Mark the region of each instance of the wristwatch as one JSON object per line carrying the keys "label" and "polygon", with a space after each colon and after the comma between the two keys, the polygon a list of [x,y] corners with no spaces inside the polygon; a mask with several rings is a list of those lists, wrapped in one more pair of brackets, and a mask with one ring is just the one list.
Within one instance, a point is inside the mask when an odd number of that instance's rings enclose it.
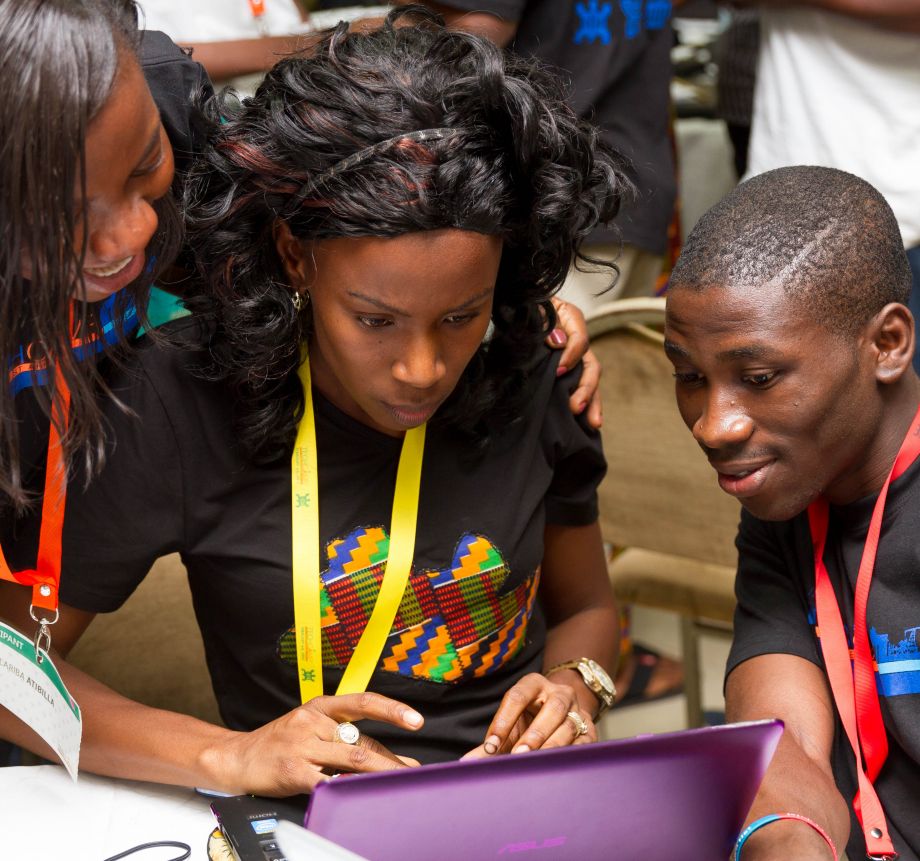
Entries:
{"label": "wristwatch", "polygon": [[597,697],[600,703],[599,710],[594,718],[597,719],[614,704],[616,690],[613,681],[607,672],[596,662],[589,658],[584,657],[557,664],[543,674],[548,676],[557,671],[565,669],[574,669],[580,674],[585,684]]}

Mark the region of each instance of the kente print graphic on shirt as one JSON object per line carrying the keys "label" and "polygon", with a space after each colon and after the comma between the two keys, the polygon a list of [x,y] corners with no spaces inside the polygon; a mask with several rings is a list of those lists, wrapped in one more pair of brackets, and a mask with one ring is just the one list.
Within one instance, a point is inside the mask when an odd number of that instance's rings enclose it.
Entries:
{"label": "kente print graphic on shirt", "polygon": [[[889,697],[911,694],[920,694],[920,626],[906,627],[902,634],[892,636],[887,633],[881,633],[871,626],[868,633],[875,663],[876,683],[879,695]],[[814,589],[809,591],[809,609],[808,620],[820,644],[820,630],[818,626],[814,598]],[[845,624],[845,630],[850,652],[851,662],[853,657],[852,626]]]}
{"label": "kente print graphic on shirt", "polygon": [[[499,549],[483,536],[467,532],[461,536],[445,568],[412,571],[391,632],[383,648],[378,669],[439,683],[450,683],[487,675],[515,656],[523,644],[537,593],[539,569],[510,592],[501,591],[510,571]],[[328,566],[321,574],[321,613],[323,666],[345,668],[366,625],[379,592],[389,548],[389,537],[385,529],[379,527],[358,527],[342,539],[334,540],[326,546]],[[279,639],[278,654],[285,661],[296,667],[294,631],[291,627]]]}

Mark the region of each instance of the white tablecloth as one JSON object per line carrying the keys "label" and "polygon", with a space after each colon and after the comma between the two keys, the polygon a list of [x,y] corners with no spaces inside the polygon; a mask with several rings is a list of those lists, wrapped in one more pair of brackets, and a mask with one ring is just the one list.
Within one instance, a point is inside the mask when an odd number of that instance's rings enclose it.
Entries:
{"label": "white tablecloth", "polygon": [[[207,861],[207,838],[216,824],[208,799],[189,789],[101,778],[85,773],[75,785],[61,766],[0,767],[0,858],[4,861],[101,861],[141,843],[168,840],[184,842],[192,848],[191,861]],[[163,861],[182,855],[180,849],[161,848],[130,856],[126,861]]]}

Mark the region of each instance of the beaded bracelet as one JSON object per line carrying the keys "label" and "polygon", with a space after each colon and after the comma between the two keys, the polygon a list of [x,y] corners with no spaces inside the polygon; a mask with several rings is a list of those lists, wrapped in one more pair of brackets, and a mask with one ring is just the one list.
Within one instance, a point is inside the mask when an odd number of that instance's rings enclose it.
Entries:
{"label": "beaded bracelet", "polygon": [[741,833],[736,842],[733,857],[734,861],[740,861],[741,852],[745,843],[754,832],[771,823],[780,820],[795,820],[803,822],[813,828],[824,839],[831,851],[835,860],[838,858],[836,847],[828,833],[818,824],[804,815],[792,813],[766,815],[750,823]]}

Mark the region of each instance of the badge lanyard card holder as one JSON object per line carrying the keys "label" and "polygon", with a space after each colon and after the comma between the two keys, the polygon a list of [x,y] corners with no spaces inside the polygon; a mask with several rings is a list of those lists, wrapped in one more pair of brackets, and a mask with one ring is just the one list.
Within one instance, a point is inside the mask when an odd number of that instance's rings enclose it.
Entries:
{"label": "badge lanyard card holder", "polygon": [[52,406],[38,553],[35,568],[13,572],[0,547],[0,578],[32,588],[30,615],[38,626],[32,641],[10,626],[0,623],[0,669],[5,670],[0,688],[0,703],[35,730],[59,756],[72,778],[76,779],[82,730],[80,709],[69,693],[50,657],[51,627],[58,619],[58,597],[61,572],[62,536],[67,484],[66,466],[61,439],[68,425],[70,392],[59,370],[55,371],[55,391]]}

